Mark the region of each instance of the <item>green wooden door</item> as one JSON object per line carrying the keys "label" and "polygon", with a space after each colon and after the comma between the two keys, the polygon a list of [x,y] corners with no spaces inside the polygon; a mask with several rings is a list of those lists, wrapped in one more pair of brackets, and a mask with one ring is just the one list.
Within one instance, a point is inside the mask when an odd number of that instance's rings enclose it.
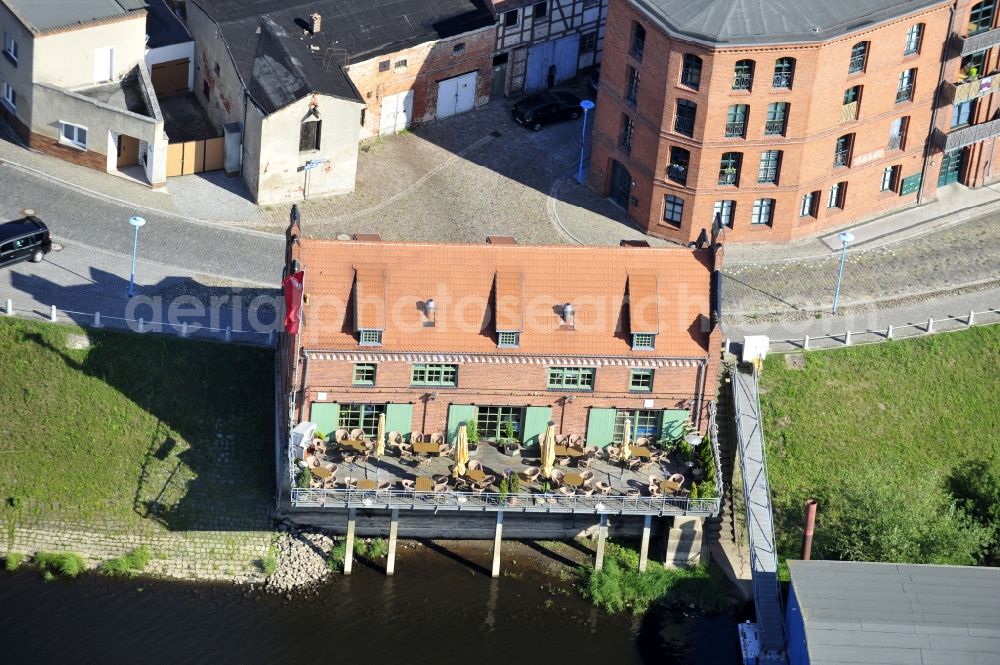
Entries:
{"label": "green wooden door", "polygon": [[941,162],[941,168],[939,175],[938,187],[942,187],[952,183],[958,182],[963,164],[964,154],[964,149],[960,148],[943,154]]}
{"label": "green wooden door", "polygon": [[678,438],[683,434],[684,428],[684,423],[688,421],[690,415],[687,410],[668,410],[663,410],[660,431],[660,437],[672,441]]}
{"label": "green wooden door", "polygon": [[540,444],[540,438],[544,433],[549,421],[551,420],[551,407],[545,406],[543,407],[527,407],[526,409],[522,436],[524,445],[529,446],[536,446]]}
{"label": "green wooden door", "polygon": [[409,437],[412,431],[412,420],[413,404],[396,404],[390,403],[386,405],[386,426],[387,434],[394,431],[399,432],[403,435],[405,441],[409,441]]}
{"label": "green wooden door", "polygon": [[318,432],[328,436],[334,433],[338,426],[339,422],[339,404],[335,403],[313,402],[310,408],[310,422],[316,424]]}
{"label": "green wooden door", "polygon": [[585,438],[588,446],[593,447],[605,447],[613,443],[614,428],[616,417],[616,409],[610,408],[599,408],[591,407],[589,412],[587,430]]}
{"label": "green wooden door", "polygon": [[457,435],[457,431],[460,424],[472,420],[475,416],[475,405],[450,404],[447,425],[447,431],[446,435],[448,442],[454,442]]}

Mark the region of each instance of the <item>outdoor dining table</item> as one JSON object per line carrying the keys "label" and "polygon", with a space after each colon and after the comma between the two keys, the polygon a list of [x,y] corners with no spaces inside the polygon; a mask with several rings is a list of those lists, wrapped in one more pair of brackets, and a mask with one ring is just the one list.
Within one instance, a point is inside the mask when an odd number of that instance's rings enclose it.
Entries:
{"label": "outdoor dining table", "polygon": [[372,490],[376,488],[377,484],[375,480],[371,479],[359,479],[356,484],[357,490]]}
{"label": "outdoor dining table", "polygon": [[432,454],[439,454],[439,448],[438,444],[429,442],[416,442],[411,444],[412,448],[415,453]]}
{"label": "outdoor dining table", "polygon": [[366,449],[365,442],[358,440],[343,440],[337,443],[342,448],[349,448],[359,452],[364,452]]}
{"label": "outdoor dining table", "polygon": [[311,470],[312,475],[324,480],[330,478],[332,474],[330,470],[324,467],[312,467]]}
{"label": "outdoor dining table", "polygon": [[636,446],[631,448],[630,452],[630,456],[638,458],[647,459],[651,456],[648,447]]}
{"label": "outdoor dining table", "polygon": [[415,490],[422,492],[428,492],[433,491],[434,485],[434,480],[428,477],[417,477],[415,483]]}
{"label": "outdoor dining table", "polygon": [[556,445],[554,448],[556,457],[569,457],[573,458],[582,457],[585,453],[584,451],[578,448],[560,445]]}
{"label": "outdoor dining table", "polygon": [[579,487],[584,483],[584,479],[581,474],[575,473],[566,473],[561,481],[566,485],[572,487]]}
{"label": "outdoor dining table", "polygon": [[478,483],[483,481],[485,479],[486,475],[484,471],[480,469],[469,469],[465,474],[468,479]]}

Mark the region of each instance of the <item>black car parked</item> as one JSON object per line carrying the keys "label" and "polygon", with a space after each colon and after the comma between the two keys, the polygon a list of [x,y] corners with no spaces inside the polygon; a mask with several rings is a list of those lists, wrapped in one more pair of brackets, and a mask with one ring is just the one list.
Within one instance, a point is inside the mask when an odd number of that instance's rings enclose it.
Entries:
{"label": "black car parked", "polygon": [[41,262],[45,255],[51,251],[52,247],[49,230],[45,224],[38,218],[33,216],[29,216],[18,220],[0,224],[0,266],[11,264],[17,261],[27,259],[35,263]]}
{"label": "black car parked", "polygon": [[582,113],[580,106],[580,98],[571,93],[563,91],[546,91],[531,95],[517,102],[513,107],[512,111],[515,121],[536,131],[540,130],[543,125],[567,119],[577,119]]}

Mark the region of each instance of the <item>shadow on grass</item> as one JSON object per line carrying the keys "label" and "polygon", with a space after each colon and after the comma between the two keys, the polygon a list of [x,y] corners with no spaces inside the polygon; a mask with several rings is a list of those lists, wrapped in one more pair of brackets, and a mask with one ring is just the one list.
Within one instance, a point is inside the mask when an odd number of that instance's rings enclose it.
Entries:
{"label": "shadow on grass", "polygon": [[[9,320],[0,331],[0,359],[19,357],[31,365],[31,373],[9,372],[3,385],[10,395],[22,389],[1,411],[31,409],[36,423],[66,422],[46,435],[51,445],[60,451],[61,465],[29,474],[20,473],[32,460],[9,460],[18,481],[13,490],[44,512],[66,510],[90,514],[104,521],[127,521],[127,513],[157,522],[169,530],[269,530],[271,522],[273,479],[273,354],[272,350],[193,341],[158,335],[140,335],[96,329],[86,330],[86,349],[67,349],[67,335],[81,332],[68,327]],[[12,440],[31,437],[28,425],[7,433]],[[74,468],[74,478],[65,479],[66,467]]]}

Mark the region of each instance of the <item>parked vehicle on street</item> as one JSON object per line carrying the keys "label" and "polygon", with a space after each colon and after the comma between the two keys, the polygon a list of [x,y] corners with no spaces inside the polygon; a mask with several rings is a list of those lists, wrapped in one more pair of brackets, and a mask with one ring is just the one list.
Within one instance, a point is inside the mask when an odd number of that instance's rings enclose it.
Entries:
{"label": "parked vehicle on street", "polygon": [[539,131],[544,125],[568,119],[575,119],[581,116],[580,98],[570,92],[549,90],[531,95],[515,103],[512,110],[513,117],[515,121],[535,131]]}
{"label": "parked vehicle on street", "polygon": [[27,259],[34,263],[41,262],[46,254],[52,250],[52,243],[48,227],[38,218],[34,216],[28,216],[21,219],[0,224],[0,266],[8,265],[18,261]]}

